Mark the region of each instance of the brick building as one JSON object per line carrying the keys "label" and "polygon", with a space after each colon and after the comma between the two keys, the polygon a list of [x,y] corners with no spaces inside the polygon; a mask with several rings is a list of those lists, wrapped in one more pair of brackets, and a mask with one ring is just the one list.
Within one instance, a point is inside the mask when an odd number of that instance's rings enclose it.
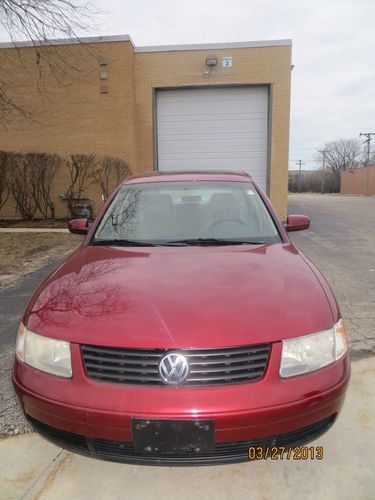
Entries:
{"label": "brick building", "polygon": [[[152,169],[166,170],[219,169],[247,170],[267,191],[280,215],[285,218],[287,209],[288,157],[291,66],[291,40],[197,45],[136,47],[128,36],[86,38],[79,44],[72,40],[55,40],[53,49],[40,47],[37,51],[26,43],[14,47],[10,44],[0,44],[0,58],[12,97],[30,112],[31,120],[17,118],[0,130],[0,150],[12,151],[57,153],[63,155],[86,153],[117,156],[127,161],[134,173]],[[58,197],[64,190],[64,172],[60,172],[53,185],[58,217],[67,216],[66,203]],[[14,202],[11,198],[0,214],[2,218],[16,216]],[[95,212],[101,204],[100,193],[92,186],[86,194],[92,198]],[[48,51],[57,68],[55,72],[44,61],[44,56],[49,57]],[[64,72],[59,74],[61,60],[65,63]]]}
{"label": "brick building", "polygon": [[364,195],[375,196],[375,166],[369,166],[351,170],[345,171],[341,173],[341,188],[340,190],[341,194],[358,195]]}

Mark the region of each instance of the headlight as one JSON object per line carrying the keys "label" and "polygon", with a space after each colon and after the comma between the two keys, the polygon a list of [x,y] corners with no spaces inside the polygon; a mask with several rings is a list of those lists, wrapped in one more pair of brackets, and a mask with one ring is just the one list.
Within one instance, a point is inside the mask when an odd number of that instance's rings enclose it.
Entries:
{"label": "headlight", "polygon": [[343,320],[341,318],[332,328],[318,333],[288,340],[283,341],[280,370],[280,377],[286,378],[314,371],[340,359],[347,352],[347,341],[346,328]]}
{"label": "headlight", "polygon": [[19,359],[32,367],[48,373],[62,377],[68,378],[72,376],[70,349],[69,342],[53,339],[37,334],[26,329],[24,325],[21,323],[18,330],[16,345],[16,354]]}

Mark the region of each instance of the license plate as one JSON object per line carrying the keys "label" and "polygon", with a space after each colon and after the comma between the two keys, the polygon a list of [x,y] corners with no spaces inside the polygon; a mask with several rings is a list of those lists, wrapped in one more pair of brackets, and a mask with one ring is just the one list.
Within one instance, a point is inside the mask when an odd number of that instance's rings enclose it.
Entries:
{"label": "license plate", "polygon": [[214,447],[214,420],[160,420],[140,419],[132,418],[132,425],[133,445],[136,452],[158,454],[176,454],[199,453],[206,453],[212,451]]}

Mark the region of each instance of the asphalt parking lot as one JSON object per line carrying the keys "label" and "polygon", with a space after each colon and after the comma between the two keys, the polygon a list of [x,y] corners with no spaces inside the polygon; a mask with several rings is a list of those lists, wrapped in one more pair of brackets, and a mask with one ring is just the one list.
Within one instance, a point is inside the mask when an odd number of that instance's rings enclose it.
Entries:
{"label": "asphalt parking lot", "polygon": [[351,354],[353,358],[375,354],[375,197],[368,197],[310,194],[294,194],[289,196],[289,213],[308,215],[311,220],[311,226],[309,230],[290,234],[294,242],[313,262],[325,276],[334,292],[348,327]]}
{"label": "asphalt parking lot", "polygon": [[324,447],[324,461],[265,461],[226,466],[195,468],[168,468],[140,467],[102,462],[74,455],[58,448],[32,433],[21,435],[27,430],[10,385],[10,376],[15,332],[20,315],[32,291],[52,267],[41,269],[0,292],[0,382],[2,386],[0,394],[0,430],[4,439],[0,440],[0,498],[92,498],[154,498],[157,494],[167,498],[245,498],[266,499],[294,497],[332,499],[373,498],[375,487],[374,467],[375,463],[375,388],[373,382],[375,375],[375,239],[375,198],[346,197],[322,195],[291,195],[289,212],[309,215],[312,222],[310,231],[293,234],[293,240],[308,255],[324,274],[334,290],[349,328],[350,346],[353,357],[353,375],[346,404],[340,418],[331,431],[314,443]]}
{"label": "asphalt parking lot", "polygon": [[57,262],[55,262],[27,275],[12,285],[9,286],[0,291],[0,388],[0,440],[4,437],[21,434],[30,430],[24,418],[13,390],[11,382],[11,371],[13,362],[14,352],[15,336],[20,319],[29,299],[34,291],[40,283],[47,275],[51,271],[56,267]]}

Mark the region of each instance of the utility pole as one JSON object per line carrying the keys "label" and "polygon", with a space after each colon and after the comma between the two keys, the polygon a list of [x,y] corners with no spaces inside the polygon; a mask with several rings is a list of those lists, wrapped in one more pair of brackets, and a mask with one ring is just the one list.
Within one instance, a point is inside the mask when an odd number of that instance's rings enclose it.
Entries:
{"label": "utility pole", "polygon": [[365,133],[361,133],[359,134],[360,138],[362,136],[366,137],[366,139],[363,143],[367,144],[367,151],[366,164],[367,168],[369,166],[370,156],[370,144],[372,140],[372,138],[375,134],[375,132],[372,133],[369,132]]}
{"label": "utility pole", "polygon": [[299,165],[299,175],[301,175],[301,171],[302,165],[306,164],[301,160],[297,160],[299,161],[296,161],[297,165]]}
{"label": "utility pole", "polygon": [[326,155],[328,151],[327,149],[325,149],[317,151],[322,154],[322,166],[321,185],[321,194],[323,194],[324,190],[324,181],[325,169]]}
{"label": "utility pole", "polygon": [[301,192],[301,173],[302,165],[306,164],[301,160],[296,161],[296,162],[299,167],[298,184],[298,191]]}
{"label": "utility pole", "polygon": [[372,140],[372,138],[375,134],[375,132],[367,132],[365,133],[361,133],[359,134],[360,138],[362,136],[366,137],[366,140],[363,142],[368,145],[367,146],[366,167],[367,167],[366,176],[366,193],[365,193],[368,197],[369,193],[369,174],[370,154],[370,144]]}

